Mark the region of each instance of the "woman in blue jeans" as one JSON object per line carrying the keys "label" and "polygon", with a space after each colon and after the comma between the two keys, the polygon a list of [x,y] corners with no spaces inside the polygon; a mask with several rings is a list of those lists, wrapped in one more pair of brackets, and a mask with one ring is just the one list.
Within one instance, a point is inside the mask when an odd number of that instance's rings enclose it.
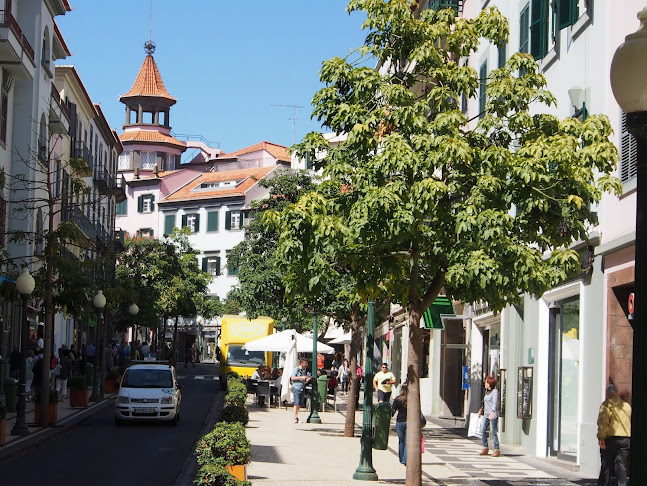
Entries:
{"label": "woman in blue jeans", "polygon": [[487,430],[489,424],[493,438],[494,446],[494,450],[492,457],[500,457],[498,434],[498,422],[499,396],[497,388],[496,390],[497,381],[493,376],[487,376],[485,384],[486,391],[483,406],[479,411],[479,416],[483,415],[486,419],[483,421],[482,436],[482,441],[483,449],[478,455],[488,455],[489,451],[488,447]]}
{"label": "woman in blue jeans", "polygon": [[399,462],[406,465],[406,434],[407,424],[406,420],[407,412],[407,394],[408,386],[405,381],[401,386],[400,393],[394,400],[391,407],[392,409],[392,416],[397,413],[396,420],[396,431],[399,441]]}

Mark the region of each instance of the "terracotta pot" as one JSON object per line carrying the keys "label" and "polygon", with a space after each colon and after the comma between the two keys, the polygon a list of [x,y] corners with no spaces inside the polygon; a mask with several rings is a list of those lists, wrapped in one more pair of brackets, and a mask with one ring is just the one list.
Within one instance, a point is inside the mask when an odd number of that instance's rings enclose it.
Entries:
{"label": "terracotta pot", "polygon": [[115,386],[116,380],[114,379],[105,379],[104,382],[104,393],[108,394],[111,393],[116,393],[117,390]]}
{"label": "terracotta pot", "polygon": [[89,404],[89,398],[87,389],[70,389],[70,407],[78,407],[87,408]]}
{"label": "terracotta pot", "polygon": [[[55,425],[57,421],[57,403],[49,403],[48,408],[48,425]],[[40,402],[35,402],[35,420],[36,425],[40,425]]]}
{"label": "terracotta pot", "polygon": [[246,472],[247,465],[227,465],[226,467],[230,474],[240,481],[246,481],[247,477],[247,470]]}
{"label": "terracotta pot", "polygon": [[2,418],[1,420],[0,418],[0,446],[4,446],[6,441],[6,418]]}

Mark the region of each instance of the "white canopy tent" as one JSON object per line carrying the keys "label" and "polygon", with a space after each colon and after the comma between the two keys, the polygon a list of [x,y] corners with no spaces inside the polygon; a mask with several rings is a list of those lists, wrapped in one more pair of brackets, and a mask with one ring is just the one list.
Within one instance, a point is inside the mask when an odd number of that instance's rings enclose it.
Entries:
{"label": "white canopy tent", "polygon": [[328,344],[350,344],[352,336],[350,330],[349,332],[328,342]]}
{"label": "white canopy tent", "polygon": [[[290,348],[292,341],[296,341],[296,353],[312,353],[313,347],[313,340],[297,332],[293,329],[287,329],[246,343],[242,348],[252,351],[283,352],[287,352]],[[318,341],[317,344],[317,352],[324,354],[333,354],[335,350],[330,346]]]}

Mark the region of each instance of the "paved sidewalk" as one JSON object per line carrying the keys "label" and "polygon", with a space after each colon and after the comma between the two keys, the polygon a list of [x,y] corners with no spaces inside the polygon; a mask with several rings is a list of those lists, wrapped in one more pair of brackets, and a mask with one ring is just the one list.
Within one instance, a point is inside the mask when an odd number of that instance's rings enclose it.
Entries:
{"label": "paved sidewalk", "polygon": [[0,446],[0,460],[7,458],[20,452],[47,438],[51,437],[74,425],[80,421],[93,415],[101,410],[114,404],[115,394],[106,394],[103,400],[95,403],[90,402],[88,408],[73,408],[69,406],[69,396],[64,400],[59,398],[57,414],[57,424],[43,428],[36,425],[36,421],[34,415],[35,404],[33,400],[26,402],[26,423],[30,432],[29,436],[12,436],[11,431],[16,422],[17,413],[7,413],[6,436],[6,442],[4,446]]}
{"label": "paved sidewalk", "polygon": [[[352,476],[359,464],[362,411],[356,412],[356,438],[343,437],[346,406],[345,396],[338,397],[336,413],[329,408],[319,414],[322,424],[310,424],[305,421],[309,413],[302,410],[299,424],[293,423],[293,408],[260,408],[248,401],[250,420],[247,426],[247,436],[251,443],[251,461],[247,470],[249,480],[256,486],[304,485],[317,486],[366,484],[366,482],[353,480]],[[499,486],[546,485],[595,485],[595,481],[536,459],[525,456],[516,449],[502,447],[503,456],[499,458],[478,456],[481,447],[478,441],[464,437],[462,430],[449,428],[439,420],[429,420],[423,432],[426,450],[423,454],[423,485],[495,485]],[[373,465],[379,478],[377,484],[404,484],[405,467],[398,462],[398,440],[392,428],[387,450],[373,450]]]}

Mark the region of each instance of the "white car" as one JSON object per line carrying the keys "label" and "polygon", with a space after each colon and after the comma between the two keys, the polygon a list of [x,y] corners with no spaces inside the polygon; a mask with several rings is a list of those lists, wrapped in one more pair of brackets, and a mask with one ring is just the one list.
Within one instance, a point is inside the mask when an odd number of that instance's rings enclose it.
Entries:
{"label": "white car", "polygon": [[115,404],[115,423],[119,425],[127,421],[165,421],[176,425],[180,418],[181,386],[177,382],[174,366],[157,362],[153,363],[133,364],[125,372],[119,385],[119,389]]}

